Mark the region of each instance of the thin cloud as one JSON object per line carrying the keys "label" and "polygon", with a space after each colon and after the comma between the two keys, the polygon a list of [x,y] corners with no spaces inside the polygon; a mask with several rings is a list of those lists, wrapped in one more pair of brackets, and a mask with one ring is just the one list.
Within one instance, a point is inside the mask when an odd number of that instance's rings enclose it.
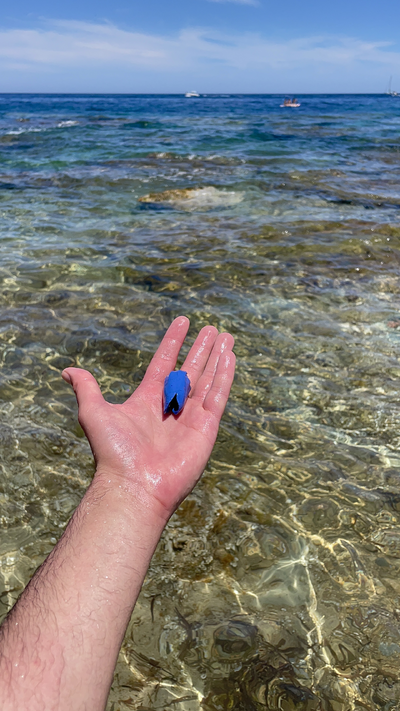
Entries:
{"label": "thin cloud", "polygon": [[221,60],[233,67],[244,68],[252,66],[277,68],[294,66],[300,63],[320,62],[336,65],[345,65],[356,61],[385,63],[400,62],[400,52],[389,52],[390,42],[366,42],[355,38],[327,37],[312,37],[295,39],[287,41],[273,41],[254,33],[245,33],[241,35],[229,35],[200,28],[183,29],[177,36],[162,36],[124,30],[110,24],[99,24],[69,21],[56,21],[48,24],[47,28],[36,30],[0,30],[0,59],[16,62],[27,62],[39,65],[50,63],[56,66],[80,65],[86,62],[98,64],[127,64],[140,67],[146,66],[161,70],[181,68],[183,61],[192,66],[203,59]]}
{"label": "thin cloud", "polygon": [[[386,77],[400,72],[400,52],[394,51],[389,42],[375,42],[346,37],[306,37],[284,41],[271,40],[256,33],[231,34],[218,32],[208,28],[187,28],[175,35],[167,36],[125,30],[111,24],[90,23],[70,21],[49,21],[39,29],[22,29],[0,30],[0,91],[9,90],[16,78],[20,77],[20,87],[24,72],[37,76],[62,74],[68,77],[68,90],[73,90],[85,76],[96,77],[96,87],[100,86],[105,67],[109,81],[115,81],[119,91],[134,91],[145,74],[156,78],[156,84],[140,84],[152,91],[154,86],[166,86],[165,91],[180,90],[181,82],[200,80],[205,91],[213,91],[213,87],[227,85],[228,79],[231,83],[229,91],[277,91],[283,80],[295,78],[298,92],[321,90],[313,88],[317,78],[320,86],[324,74],[327,81],[334,78],[335,92],[346,86],[345,82],[352,73],[365,79],[362,90],[366,90],[372,75],[383,84],[387,83]],[[332,91],[326,82],[323,91]],[[180,83],[171,84],[173,77]],[[241,85],[234,79],[240,76]],[[80,68],[78,73],[69,71]]]}

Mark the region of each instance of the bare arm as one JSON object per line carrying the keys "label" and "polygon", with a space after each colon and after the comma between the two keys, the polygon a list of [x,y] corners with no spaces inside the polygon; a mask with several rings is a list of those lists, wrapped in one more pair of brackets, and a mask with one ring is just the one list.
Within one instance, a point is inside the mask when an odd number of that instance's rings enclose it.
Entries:
{"label": "bare arm", "polygon": [[200,477],[210,455],[229,393],[234,373],[233,337],[228,334],[219,334],[213,326],[202,329],[184,364],[192,384],[191,397],[178,417],[162,415],[162,394],[164,378],[174,367],[189,325],[186,317],[179,317],[170,326],[139,387],[122,406],[106,403],[94,378],[84,370],[69,368],[62,375],[73,385],[79,405],[79,419],[89,440],[96,462],[96,475],[58,543],[37,572],[0,629],[0,708],[4,711],[101,711],[105,706],[119,649],[152,555],[166,522]]}

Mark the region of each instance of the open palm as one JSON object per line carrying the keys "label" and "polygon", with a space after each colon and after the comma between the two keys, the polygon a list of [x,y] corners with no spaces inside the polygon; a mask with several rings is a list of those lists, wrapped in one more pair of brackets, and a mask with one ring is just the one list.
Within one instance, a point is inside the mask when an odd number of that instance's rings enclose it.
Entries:
{"label": "open palm", "polygon": [[138,493],[142,491],[160,504],[166,516],[170,515],[199,479],[211,453],[233,380],[236,359],[232,351],[234,340],[229,333],[218,334],[216,327],[206,326],[200,331],[182,367],[188,374],[191,384],[190,396],[182,412],[177,416],[163,415],[162,398],[165,378],[174,368],[190,323],[186,317],[177,317],[169,327],[138,388],[123,405],[106,403],[94,377],[87,371],[76,368],[68,368],[63,373],[63,378],[72,384],[78,401],[80,422],[90,443],[96,463],[96,476],[105,478],[112,485],[118,482]]}

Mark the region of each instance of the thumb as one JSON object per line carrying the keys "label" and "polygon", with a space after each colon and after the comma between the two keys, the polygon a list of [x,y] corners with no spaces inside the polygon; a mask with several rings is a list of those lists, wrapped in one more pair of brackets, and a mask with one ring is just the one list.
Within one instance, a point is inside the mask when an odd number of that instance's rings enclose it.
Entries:
{"label": "thumb", "polygon": [[71,384],[75,393],[79,409],[80,410],[84,410],[91,406],[101,405],[104,401],[99,385],[93,375],[89,372],[83,369],[71,367],[66,369],[62,372],[62,376],[65,381]]}

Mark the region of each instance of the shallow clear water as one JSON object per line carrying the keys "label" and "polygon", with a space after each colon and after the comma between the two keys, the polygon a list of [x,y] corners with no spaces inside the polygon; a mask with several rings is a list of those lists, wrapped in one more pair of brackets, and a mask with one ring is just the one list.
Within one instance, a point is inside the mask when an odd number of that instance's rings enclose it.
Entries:
{"label": "shallow clear water", "polygon": [[0,100],[0,214],[1,218],[0,407],[0,614],[4,615],[58,538],[90,480],[93,471],[90,450],[77,423],[75,400],[59,372],[72,363],[92,370],[110,401],[121,402],[136,385],[171,318],[184,312],[191,318],[190,340],[206,322],[235,334],[238,372],[216,446],[202,481],[174,515],[159,545],[123,645],[109,701],[109,711],[172,709],[179,711],[213,711],[398,709],[400,696],[400,486],[399,425],[400,361],[400,99],[368,96],[301,97],[300,109],[280,109],[281,97],[209,97],[198,100],[170,97],[1,95]]}

